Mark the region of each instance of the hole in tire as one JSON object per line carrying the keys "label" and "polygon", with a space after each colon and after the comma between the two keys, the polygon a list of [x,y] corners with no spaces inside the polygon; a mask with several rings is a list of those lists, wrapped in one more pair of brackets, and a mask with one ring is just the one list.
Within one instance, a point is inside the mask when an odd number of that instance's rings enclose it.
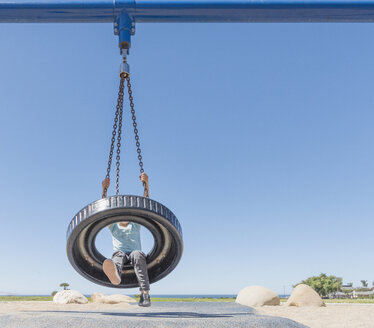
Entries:
{"label": "hole in tire", "polygon": [[118,243],[119,240],[128,238],[130,239],[129,245],[135,245],[136,243],[131,242],[132,237],[138,226],[140,229],[140,237],[141,249],[146,255],[150,253],[154,246],[154,238],[151,232],[145,227],[137,223],[129,221],[125,221],[129,223],[126,227],[119,223],[121,222],[112,223],[117,226],[111,227],[113,232],[113,237],[111,230],[107,226],[100,230],[96,237],[95,244],[97,249],[103,256],[107,258],[111,258],[114,251],[114,243]]}

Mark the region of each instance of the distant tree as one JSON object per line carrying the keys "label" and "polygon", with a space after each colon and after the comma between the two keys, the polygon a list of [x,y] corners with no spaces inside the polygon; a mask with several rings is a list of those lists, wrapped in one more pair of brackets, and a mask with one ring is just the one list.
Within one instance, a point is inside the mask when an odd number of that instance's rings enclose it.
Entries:
{"label": "distant tree", "polygon": [[57,291],[53,291],[51,294],[52,297],[56,295],[57,293]]}
{"label": "distant tree", "polygon": [[332,292],[341,291],[342,285],[342,279],[332,275],[328,276],[324,273],[322,273],[318,276],[314,276],[302,281],[294,286],[292,287],[295,287],[300,284],[304,284],[308,285],[312,288],[321,296],[326,296]]}
{"label": "distant tree", "polygon": [[60,286],[61,287],[65,288],[64,289],[64,290],[68,289],[66,288],[69,287],[69,284],[67,283],[61,283]]}
{"label": "distant tree", "polygon": [[368,285],[368,284],[367,280],[361,280],[362,285],[365,289]]}

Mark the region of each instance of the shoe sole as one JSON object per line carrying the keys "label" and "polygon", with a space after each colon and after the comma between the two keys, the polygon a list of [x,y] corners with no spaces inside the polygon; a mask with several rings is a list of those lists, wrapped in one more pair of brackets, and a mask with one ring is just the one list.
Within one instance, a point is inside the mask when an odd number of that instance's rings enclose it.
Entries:
{"label": "shoe sole", "polygon": [[139,306],[144,307],[149,307],[152,305],[150,304],[146,305],[142,304],[143,305],[139,304]]}
{"label": "shoe sole", "polygon": [[121,279],[117,271],[117,270],[116,266],[112,260],[111,260],[108,259],[103,262],[103,270],[106,275],[110,281],[113,285],[119,285],[121,281]]}

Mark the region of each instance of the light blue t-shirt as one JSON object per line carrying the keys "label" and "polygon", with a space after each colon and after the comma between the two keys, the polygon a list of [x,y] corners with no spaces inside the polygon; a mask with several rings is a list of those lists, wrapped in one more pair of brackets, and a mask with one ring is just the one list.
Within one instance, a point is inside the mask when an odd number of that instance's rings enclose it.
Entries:
{"label": "light blue t-shirt", "polygon": [[113,223],[109,228],[111,232],[112,236],[113,248],[114,252],[119,250],[125,253],[127,252],[131,252],[135,250],[141,250],[140,231],[140,225],[136,223],[131,222],[125,227],[120,226],[118,223]]}

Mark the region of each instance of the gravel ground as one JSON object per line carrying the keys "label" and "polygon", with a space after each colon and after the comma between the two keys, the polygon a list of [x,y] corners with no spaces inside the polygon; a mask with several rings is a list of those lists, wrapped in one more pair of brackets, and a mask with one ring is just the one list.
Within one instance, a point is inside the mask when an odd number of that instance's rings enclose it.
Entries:
{"label": "gravel ground", "polygon": [[[50,302],[9,302],[0,305],[0,328],[11,328],[111,328],[115,327],[122,328],[165,327],[182,328],[189,327],[218,328],[222,327],[233,328],[239,327],[254,328],[303,328],[308,327],[285,318],[258,315],[254,309],[233,303],[205,302],[201,303],[175,302],[161,302],[153,303],[151,308],[140,308],[135,304],[122,309],[108,307],[92,309],[83,305],[76,306],[70,304],[66,307],[56,306]],[[27,304],[19,304],[16,308],[14,303],[29,303]]]}

